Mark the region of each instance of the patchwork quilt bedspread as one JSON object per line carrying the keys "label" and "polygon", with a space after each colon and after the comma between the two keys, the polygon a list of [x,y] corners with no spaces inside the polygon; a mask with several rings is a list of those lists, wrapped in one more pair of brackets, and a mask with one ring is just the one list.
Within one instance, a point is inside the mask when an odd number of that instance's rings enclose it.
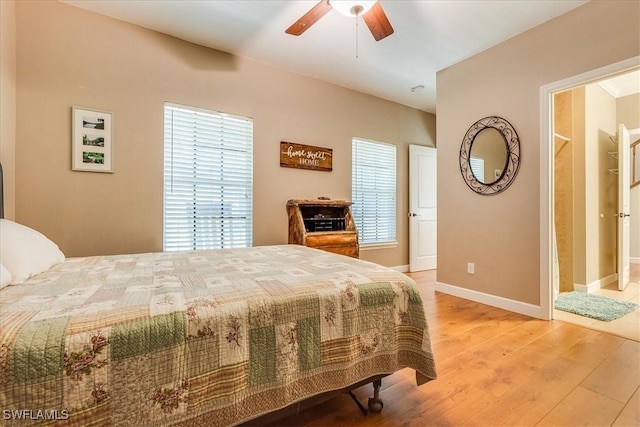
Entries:
{"label": "patchwork quilt bedspread", "polygon": [[340,389],[377,374],[391,373],[406,366],[415,369],[418,385],[436,377],[435,368],[422,302],[414,282],[403,274],[375,264],[296,245],[284,245],[238,249],[71,258],[20,285],[0,289],[0,408],[5,425],[57,424],[77,426],[98,425],[232,425],[325,391]]}

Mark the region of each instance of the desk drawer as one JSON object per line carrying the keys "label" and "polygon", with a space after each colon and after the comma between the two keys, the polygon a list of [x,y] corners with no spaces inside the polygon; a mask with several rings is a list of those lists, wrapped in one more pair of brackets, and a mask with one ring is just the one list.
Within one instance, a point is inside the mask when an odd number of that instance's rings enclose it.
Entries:
{"label": "desk drawer", "polygon": [[306,237],[306,245],[311,247],[330,246],[336,246],[353,245],[357,244],[357,234],[354,232],[345,232],[341,233],[318,233],[308,234]]}

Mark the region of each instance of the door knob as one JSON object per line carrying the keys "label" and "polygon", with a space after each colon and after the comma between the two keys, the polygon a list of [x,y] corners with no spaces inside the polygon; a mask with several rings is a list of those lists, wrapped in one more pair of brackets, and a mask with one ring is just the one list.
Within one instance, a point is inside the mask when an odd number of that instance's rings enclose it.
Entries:
{"label": "door knob", "polygon": [[411,213],[408,213],[408,217],[415,217],[419,215],[413,212],[409,212]]}
{"label": "door knob", "polygon": [[623,212],[619,213],[619,217],[622,218],[626,217],[630,217],[630,214],[622,213]]}

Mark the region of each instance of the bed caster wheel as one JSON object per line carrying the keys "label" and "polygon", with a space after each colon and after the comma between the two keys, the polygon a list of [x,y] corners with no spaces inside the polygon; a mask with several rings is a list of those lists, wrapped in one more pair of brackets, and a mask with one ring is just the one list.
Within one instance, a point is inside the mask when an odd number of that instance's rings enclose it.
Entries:
{"label": "bed caster wheel", "polygon": [[372,412],[381,412],[382,408],[383,408],[383,404],[382,400],[378,399],[370,398],[368,400],[368,409]]}

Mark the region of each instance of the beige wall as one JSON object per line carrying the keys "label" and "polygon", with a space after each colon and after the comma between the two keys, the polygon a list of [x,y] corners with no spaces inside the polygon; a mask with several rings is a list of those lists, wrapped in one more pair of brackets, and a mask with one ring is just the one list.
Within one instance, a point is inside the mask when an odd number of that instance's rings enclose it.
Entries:
{"label": "beige wall", "polygon": [[616,134],[617,125],[616,112],[616,100],[597,84],[593,84],[585,86],[585,141],[586,159],[585,174],[586,190],[584,194],[586,213],[586,227],[583,231],[586,235],[586,285],[590,284],[613,275],[616,271],[617,235],[617,220],[615,216],[617,209],[617,195],[618,191],[617,176],[608,170],[617,168],[617,160],[608,153],[617,151],[616,144],[611,141],[609,137]]}
{"label": "beige wall", "polygon": [[640,93],[634,94],[618,98],[616,100],[617,117],[619,122],[624,123],[628,130],[640,129]]}
{"label": "beige wall", "polygon": [[584,196],[586,192],[586,148],[585,142],[586,136],[585,114],[586,106],[586,94],[585,87],[581,86],[572,90],[572,106],[573,128],[572,136],[574,157],[573,166],[574,170],[573,177],[573,233],[574,237],[573,246],[573,258],[574,262],[573,271],[574,280],[571,284],[571,291],[575,284],[587,285],[586,270],[587,253],[586,212],[586,197]]}
{"label": "beige wall", "polygon": [[[362,252],[360,257],[391,266],[408,264],[408,144],[435,145],[435,119],[434,115],[225,53],[198,46],[145,29],[56,2],[18,2],[17,7],[17,83],[16,218],[50,236],[68,256],[155,251],[162,250],[162,225],[163,103],[167,101],[252,117],[254,121],[254,245],[287,243],[286,201],[291,198],[311,198],[319,196],[351,199],[351,140],[354,136],[397,144],[398,157],[398,248]],[[114,117],[114,174],[71,172],[70,117],[72,105],[112,111]],[[306,171],[279,167],[279,144],[281,140],[333,148],[333,172]]]}
{"label": "beige wall", "polygon": [[4,198],[5,218],[15,219],[15,152],[16,130],[16,60],[15,41],[16,37],[15,20],[15,2],[11,0],[1,0],[0,5],[0,161],[3,167],[4,181]]}
{"label": "beige wall", "polygon": [[[640,1],[593,1],[490,49],[437,73],[438,191],[438,282],[534,305],[540,305],[540,90],[541,86],[640,55]],[[521,139],[522,149],[522,163],[514,182],[505,192],[492,196],[481,196],[468,189],[461,178],[458,163],[460,144],[468,127],[477,120],[488,115],[502,115],[513,124]],[[475,262],[475,275],[466,274],[466,262]]]}

